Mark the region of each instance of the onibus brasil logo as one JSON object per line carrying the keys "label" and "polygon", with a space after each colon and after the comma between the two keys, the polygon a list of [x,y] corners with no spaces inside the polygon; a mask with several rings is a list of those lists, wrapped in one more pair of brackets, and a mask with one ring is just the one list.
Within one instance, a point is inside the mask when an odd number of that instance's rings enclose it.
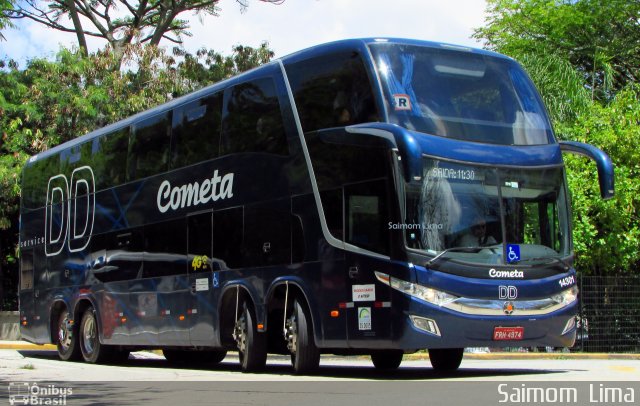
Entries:
{"label": "onibus brasil logo", "polygon": [[8,387],[9,393],[9,401],[10,405],[67,405],[67,398],[73,394],[73,389],[70,387],[63,387],[53,384],[39,385],[38,383],[18,382],[11,382]]}

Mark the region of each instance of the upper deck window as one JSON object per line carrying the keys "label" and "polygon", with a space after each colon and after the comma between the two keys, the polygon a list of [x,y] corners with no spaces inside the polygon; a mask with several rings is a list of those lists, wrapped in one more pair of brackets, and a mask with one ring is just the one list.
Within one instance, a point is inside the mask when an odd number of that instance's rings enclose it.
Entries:
{"label": "upper deck window", "polygon": [[440,136],[472,141],[505,145],[538,145],[553,142],[550,124],[542,103],[533,85],[518,64],[510,60],[468,52],[426,47],[392,44],[373,44],[371,49],[382,83],[391,122],[413,130]]}
{"label": "upper deck window", "polygon": [[170,113],[163,113],[136,123],[132,127],[132,133],[131,140],[129,144],[128,164],[129,180],[135,180],[150,176],[166,171],[168,167],[169,158],[171,121]]}
{"label": "upper deck window", "polygon": [[185,105],[180,106],[173,111],[173,123],[170,167],[173,169],[190,165],[215,158],[219,155],[219,148],[222,108],[222,92],[196,100]]}
{"label": "upper deck window", "polygon": [[376,108],[369,78],[366,72],[364,64],[360,56],[353,52],[344,52],[305,60],[287,66],[287,73],[293,91],[297,109],[300,117],[302,128],[305,133],[325,128],[338,127],[362,123],[379,121],[379,116]]}
{"label": "upper deck window", "polygon": [[239,84],[225,90],[224,95],[224,109],[222,121],[222,133],[220,147],[220,155],[249,152],[261,152],[279,155],[288,155],[288,148],[281,110],[274,81],[270,78],[263,78]]}

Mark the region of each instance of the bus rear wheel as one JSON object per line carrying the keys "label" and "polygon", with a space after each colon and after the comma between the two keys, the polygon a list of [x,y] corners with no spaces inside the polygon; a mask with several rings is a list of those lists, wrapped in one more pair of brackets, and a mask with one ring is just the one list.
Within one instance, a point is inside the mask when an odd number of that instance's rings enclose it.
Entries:
{"label": "bus rear wheel", "polygon": [[243,372],[249,372],[262,370],[266,364],[267,352],[267,347],[266,334],[257,332],[256,317],[252,308],[245,302],[243,305],[243,310],[235,325],[233,334],[239,353],[241,368]]}
{"label": "bus rear wheel", "polygon": [[296,299],[293,304],[293,310],[291,316],[287,319],[286,326],[286,333],[287,347],[291,353],[291,359],[294,370],[296,374],[306,373],[317,369],[320,359],[320,353],[314,342],[313,330],[310,316],[305,307]]}
{"label": "bus rear wheel", "polygon": [[92,306],[84,311],[79,328],[79,339],[80,349],[84,360],[89,363],[98,363],[106,361],[109,357],[111,348],[101,344],[99,338],[99,333],[98,324],[95,311]]}
{"label": "bus rear wheel", "polygon": [[77,328],[73,321],[69,319],[69,312],[65,310],[59,315],[57,326],[57,334],[56,341],[58,354],[60,359],[65,361],[70,360],[80,360],[81,354],[78,343],[78,339]]}
{"label": "bus rear wheel", "polygon": [[404,353],[402,350],[382,350],[371,353],[371,359],[376,369],[383,370],[390,370],[397,369],[401,364]]}
{"label": "bus rear wheel", "polygon": [[445,349],[429,349],[429,358],[433,369],[439,372],[452,372],[458,369],[461,363],[463,356],[464,348],[449,348]]}

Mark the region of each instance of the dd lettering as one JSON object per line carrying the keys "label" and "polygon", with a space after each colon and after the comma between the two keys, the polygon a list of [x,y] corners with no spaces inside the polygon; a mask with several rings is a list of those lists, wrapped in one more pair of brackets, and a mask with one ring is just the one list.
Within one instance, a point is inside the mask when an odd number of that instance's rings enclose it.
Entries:
{"label": "dd lettering", "polygon": [[506,286],[502,285],[500,286],[499,287],[499,299],[503,300],[507,299],[512,300],[517,298],[518,294],[517,288],[514,286]]}
{"label": "dd lettering", "polygon": [[90,240],[95,218],[95,179],[92,169],[87,165],[74,170],[69,181],[65,175],[61,174],[54,176],[49,179],[47,190],[47,200],[45,226],[45,250],[48,257],[59,254],[67,243],[70,252],[77,252],[86,248]]}

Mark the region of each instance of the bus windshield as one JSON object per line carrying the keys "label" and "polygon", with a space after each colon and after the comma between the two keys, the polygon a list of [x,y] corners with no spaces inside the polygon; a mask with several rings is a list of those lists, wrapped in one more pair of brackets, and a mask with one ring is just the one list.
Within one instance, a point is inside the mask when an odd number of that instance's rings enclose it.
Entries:
{"label": "bus windshield", "polygon": [[378,73],[381,80],[390,122],[412,130],[439,136],[478,142],[506,145],[538,145],[553,142],[551,127],[541,100],[530,80],[518,64],[511,60],[475,53],[448,49],[386,43],[378,43],[370,46]]}
{"label": "bus windshield", "polygon": [[420,250],[432,256],[439,255],[451,259],[474,263],[503,264],[520,262],[530,264],[559,260],[570,255],[568,204],[562,167],[527,169],[498,168],[457,163],[429,158],[423,158],[423,182],[413,182],[405,186],[406,225],[406,239],[408,247]]}

